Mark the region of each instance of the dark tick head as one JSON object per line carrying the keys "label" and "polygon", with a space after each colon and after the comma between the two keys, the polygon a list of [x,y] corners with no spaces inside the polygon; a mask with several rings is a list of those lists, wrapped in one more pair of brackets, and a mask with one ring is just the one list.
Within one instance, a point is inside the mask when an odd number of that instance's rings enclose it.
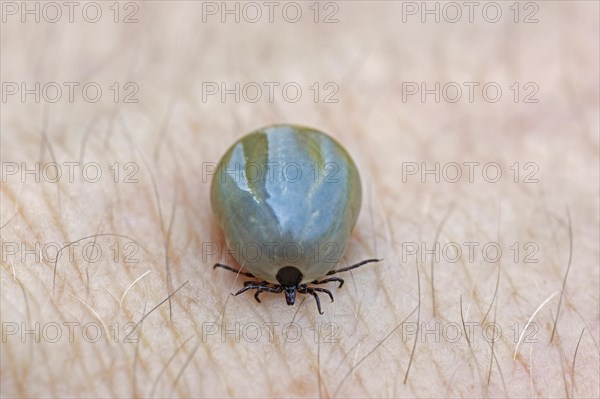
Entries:
{"label": "dark tick head", "polygon": [[276,278],[279,283],[284,289],[287,305],[293,305],[295,301],[295,296],[297,287],[299,286],[302,280],[303,276],[301,272],[295,267],[291,266],[285,266],[278,271]]}

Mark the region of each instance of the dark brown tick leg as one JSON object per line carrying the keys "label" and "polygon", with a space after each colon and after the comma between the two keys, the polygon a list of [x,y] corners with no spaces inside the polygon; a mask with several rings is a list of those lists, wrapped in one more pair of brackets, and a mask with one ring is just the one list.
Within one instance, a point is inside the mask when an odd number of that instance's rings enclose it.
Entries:
{"label": "dark brown tick leg", "polygon": [[320,300],[316,292],[315,292],[311,290],[311,291],[308,292],[313,295],[316,301],[317,305],[318,311],[321,315],[324,314],[321,309]]}
{"label": "dark brown tick leg", "polygon": [[283,289],[283,287],[278,285],[273,287],[262,286],[258,288],[254,296],[254,297],[257,301],[257,302],[261,303],[261,302],[259,298],[260,293],[267,291],[268,292],[277,293],[281,293]]}
{"label": "dark brown tick leg", "polygon": [[246,281],[242,284],[245,286],[252,285],[269,286],[271,284],[265,281],[257,282],[259,281]]}
{"label": "dark brown tick leg", "polygon": [[359,267],[368,263],[377,262],[384,260],[382,259],[367,259],[353,265],[328,272],[327,275],[330,275],[334,274],[351,270]]}
{"label": "dark brown tick leg", "polygon": [[[319,296],[318,295],[315,291],[315,289],[308,287],[305,285],[300,285],[297,290],[297,292],[306,294],[310,294],[315,298],[319,314],[324,314],[321,309],[320,300]],[[328,294],[331,295],[331,293]]]}
{"label": "dark brown tick leg", "polygon": [[244,287],[234,294],[231,295],[236,296],[246,291],[253,289],[257,290],[254,296],[257,302],[261,302],[259,298],[260,293],[265,292],[281,293],[284,288],[278,285],[272,286],[267,282],[263,281],[262,282],[256,281],[244,281]]}
{"label": "dark brown tick leg", "polygon": [[338,282],[340,283],[338,287],[339,288],[343,287],[344,281],[342,278],[336,277],[331,277],[323,280],[318,281],[316,280],[311,283],[312,284],[324,284],[330,282]]}
{"label": "dark brown tick leg", "polygon": [[231,271],[237,274],[243,275],[247,277],[255,278],[256,277],[252,274],[247,272],[243,272],[230,266],[224,264],[218,263],[216,263],[213,267],[213,269],[216,269],[218,267]]}
{"label": "dark brown tick leg", "polygon": [[318,291],[319,292],[323,292],[327,294],[330,298],[333,303],[334,299],[332,293],[327,289],[321,288],[311,287],[308,289],[314,292]]}
{"label": "dark brown tick leg", "polygon": [[231,294],[235,296],[239,295],[248,290],[254,289],[258,289],[262,287],[264,287],[261,282],[256,281],[252,282],[250,281],[245,283],[251,283],[244,286],[244,287],[234,294]]}

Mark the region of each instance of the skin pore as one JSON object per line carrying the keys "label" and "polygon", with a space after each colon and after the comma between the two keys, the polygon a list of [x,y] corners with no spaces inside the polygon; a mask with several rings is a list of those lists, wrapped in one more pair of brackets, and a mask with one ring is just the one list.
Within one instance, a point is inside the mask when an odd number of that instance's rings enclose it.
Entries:
{"label": "skin pore", "polygon": [[[500,3],[503,18],[495,24],[482,17],[481,6],[455,23],[412,12],[421,2],[342,2],[322,4],[298,3],[303,17],[295,24],[282,17],[283,4],[274,10],[272,24],[265,7],[259,23],[212,13],[222,3],[182,2],[117,3],[118,19],[111,3],[101,2],[102,18],[94,24],[85,20],[77,7],[71,24],[65,8],[61,22],[25,21],[8,9],[1,27],[3,99],[1,113],[2,147],[0,304],[2,328],[0,375],[2,397],[72,396],[331,397],[598,397],[599,309],[598,2],[539,2],[516,12],[511,3]],[[297,294],[294,306],[287,305],[283,294],[263,293],[258,304],[250,292],[233,297],[247,278],[212,268],[219,261],[239,268],[226,249],[209,205],[211,170],[228,147],[243,134],[272,123],[297,123],[321,129],[343,144],[358,165],[363,187],[363,206],[340,268],[370,258],[385,259],[341,275],[345,286],[329,285],[336,302],[322,294],[320,316],[310,295]],[[22,100],[21,81],[31,90],[39,81],[39,102],[30,93]],[[51,102],[58,85],[63,96]]]}

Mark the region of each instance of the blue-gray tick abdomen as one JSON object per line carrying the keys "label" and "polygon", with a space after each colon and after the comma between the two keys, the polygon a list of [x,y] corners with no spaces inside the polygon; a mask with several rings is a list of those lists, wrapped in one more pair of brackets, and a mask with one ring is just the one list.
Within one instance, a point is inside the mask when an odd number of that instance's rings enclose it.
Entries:
{"label": "blue-gray tick abdomen", "polygon": [[291,125],[275,125],[255,131],[241,138],[229,149],[218,164],[211,186],[211,205],[217,220],[224,233],[227,245],[238,262],[258,278],[273,283],[277,283],[276,274],[283,266],[294,266],[303,273],[302,284],[323,276],[335,266],[343,255],[359,213],[361,202],[361,186],[357,168],[347,152],[335,141],[324,133],[313,129]]}

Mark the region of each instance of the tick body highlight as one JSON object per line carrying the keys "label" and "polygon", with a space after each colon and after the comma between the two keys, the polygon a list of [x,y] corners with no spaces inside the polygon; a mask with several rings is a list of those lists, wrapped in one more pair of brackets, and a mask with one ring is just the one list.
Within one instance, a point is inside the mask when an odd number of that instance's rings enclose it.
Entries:
{"label": "tick body highlight", "polygon": [[315,298],[319,312],[322,314],[318,292],[326,293],[333,302],[333,296],[328,289],[310,286],[333,282],[344,283],[341,278],[328,276],[355,268],[379,259],[370,259],[336,270],[332,270],[342,257],[357,219],[361,203],[361,184],[356,166],[346,151],[335,140],[318,130],[292,125],[274,125],[250,133],[233,144],[221,159],[212,180],[211,191],[211,205],[218,223],[223,231],[226,242],[234,257],[249,272],[245,272],[220,263],[214,265],[254,279],[244,282],[244,286],[235,295],[251,290],[256,290],[254,297],[259,302],[261,292],[284,293],[288,305],[294,305],[297,293],[310,294]]}

